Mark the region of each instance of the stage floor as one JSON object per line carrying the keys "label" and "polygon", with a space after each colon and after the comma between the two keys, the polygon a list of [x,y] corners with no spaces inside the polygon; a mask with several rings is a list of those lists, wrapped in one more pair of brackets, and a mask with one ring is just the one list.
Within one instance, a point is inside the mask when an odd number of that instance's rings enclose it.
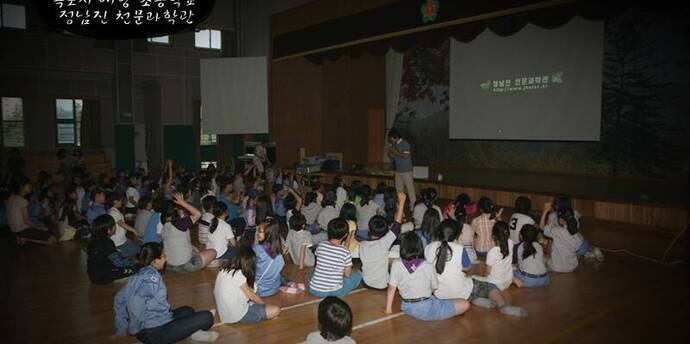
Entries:
{"label": "stage floor", "polygon": [[463,169],[452,171],[434,170],[433,167],[430,171],[430,179],[436,180],[437,173],[442,173],[442,183],[456,184],[461,186],[478,187],[497,190],[548,194],[565,193],[575,198],[632,203],[640,203],[659,206],[685,207],[688,202],[689,193],[687,181],[670,181],[621,177],[571,175],[485,169]]}
{"label": "stage floor", "polygon": [[[354,325],[359,327],[351,335],[359,343],[400,343],[517,342],[521,343],[568,342],[578,343],[647,342],[681,343],[687,341],[690,330],[686,324],[690,313],[690,293],[687,269],[683,266],[663,266],[627,256],[608,254],[604,263],[582,261],[578,270],[570,274],[552,274],[552,285],[538,289],[517,289],[513,286],[505,292],[513,304],[524,306],[530,314],[527,318],[514,318],[500,315],[497,311],[473,307],[464,315],[446,321],[422,322],[398,313],[399,301],[395,302],[395,316],[388,317],[382,312],[386,293],[369,290],[361,290],[344,298],[354,311]],[[0,301],[2,305],[0,327],[4,343],[136,343],[135,337],[108,339],[113,333],[113,297],[122,285],[94,286],[90,284],[86,275],[86,255],[75,243],[69,242],[50,247],[29,246],[17,248],[5,238],[0,238],[0,249],[2,261]],[[317,330],[317,298],[305,295],[279,295],[267,298],[267,302],[294,307],[283,311],[279,319],[253,325],[228,325],[215,328],[221,335],[217,343],[298,343],[303,341],[308,333]],[[164,273],[172,307],[188,305],[200,310],[214,308],[213,289],[217,269],[208,269],[185,275]],[[304,280],[305,273],[288,262],[284,273],[293,280]]]}

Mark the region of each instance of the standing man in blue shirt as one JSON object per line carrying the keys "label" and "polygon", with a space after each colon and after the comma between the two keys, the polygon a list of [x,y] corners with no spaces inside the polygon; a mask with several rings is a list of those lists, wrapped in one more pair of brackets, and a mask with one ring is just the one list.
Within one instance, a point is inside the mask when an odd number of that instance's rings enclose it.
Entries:
{"label": "standing man in blue shirt", "polygon": [[388,140],[390,144],[387,154],[394,162],[396,170],[395,175],[395,185],[397,192],[401,192],[406,193],[410,202],[410,209],[414,209],[416,198],[413,177],[413,165],[411,157],[411,148],[409,143],[401,138],[399,133],[396,129],[391,129],[388,134]]}

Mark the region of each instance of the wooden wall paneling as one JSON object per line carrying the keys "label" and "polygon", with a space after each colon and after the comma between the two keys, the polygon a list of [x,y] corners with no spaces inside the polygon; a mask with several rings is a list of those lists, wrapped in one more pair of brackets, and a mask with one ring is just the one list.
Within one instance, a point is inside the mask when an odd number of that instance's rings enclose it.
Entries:
{"label": "wooden wall paneling", "polygon": [[370,109],[368,113],[368,133],[367,146],[368,154],[367,162],[371,165],[379,165],[383,163],[385,126],[385,111],[382,109]]}
{"label": "wooden wall paneling", "polygon": [[301,58],[272,63],[271,70],[271,115],[270,120],[274,129],[273,138],[277,145],[276,150],[278,166],[287,166],[299,160],[299,147],[305,147],[308,155],[317,155],[323,153],[322,144],[322,125],[321,68]]}

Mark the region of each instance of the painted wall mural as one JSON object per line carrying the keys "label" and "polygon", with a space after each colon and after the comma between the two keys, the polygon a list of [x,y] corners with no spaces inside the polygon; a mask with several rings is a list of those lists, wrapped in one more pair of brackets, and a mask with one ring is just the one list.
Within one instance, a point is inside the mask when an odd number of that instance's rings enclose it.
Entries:
{"label": "painted wall mural", "polygon": [[601,142],[492,141],[448,139],[449,42],[433,43],[412,49],[405,53],[399,105],[395,125],[413,145],[413,154],[416,165],[467,167],[545,172],[675,178],[687,178],[690,138],[690,23],[633,10],[605,22],[605,34]]}

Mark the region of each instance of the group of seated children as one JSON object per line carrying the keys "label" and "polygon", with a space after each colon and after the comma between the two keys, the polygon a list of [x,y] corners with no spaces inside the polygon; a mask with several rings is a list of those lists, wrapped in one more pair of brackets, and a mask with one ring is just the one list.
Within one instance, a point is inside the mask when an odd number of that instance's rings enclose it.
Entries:
{"label": "group of seated children", "polygon": [[[222,323],[251,323],[279,317],[280,307],[265,303],[264,298],[277,294],[288,282],[282,275],[286,254],[299,269],[314,268],[307,276],[307,290],[314,296],[325,298],[319,308],[320,332],[309,334],[309,342],[335,341],[350,342],[351,310],[340,299],[362,284],[366,288],[386,292],[385,312],[392,313],[395,292],[400,292],[402,312],[420,320],[440,320],[463,314],[472,305],[499,309],[502,314],[525,317],[526,309],[508,304],[502,292],[513,283],[518,287],[541,287],[550,283],[548,271],[571,272],[577,268],[578,257],[588,252],[589,245],[579,232],[580,213],[573,210],[569,196],[557,195],[552,203],[546,203],[538,224],[530,215],[531,201],[522,195],[515,202],[515,211],[507,222],[503,222],[503,209],[498,209],[488,197],[482,197],[474,204],[464,193],[442,210],[437,204],[437,192],[432,189],[421,190],[421,202],[413,207],[411,222],[404,221],[405,195],[383,185],[373,189],[354,181],[349,187],[337,176],[333,190],[323,190],[320,184],[314,183],[310,192],[303,193],[297,176],[282,174],[266,188],[261,180],[240,173],[209,170],[193,175],[169,162],[159,185],[153,176],[144,173],[127,176],[122,172],[112,179],[99,178],[99,182],[74,178],[62,197],[52,223],[39,215],[32,217],[29,198],[34,189],[27,179],[17,179],[12,185],[4,207],[8,225],[20,244],[29,241],[51,244],[60,233],[48,229],[62,223],[79,231],[87,227],[89,236],[87,273],[93,284],[104,284],[130,277],[115,299],[117,333],[135,335],[143,342],[170,342],[191,336],[197,340],[215,340],[217,333],[208,331],[215,315],[185,307],[172,310],[167,302],[167,291],[159,271],[165,266],[171,272],[190,273],[208,266],[220,266],[214,292],[219,317]],[[484,274],[469,275],[470,267],[484,260]],[[192,243],[192,228],[198,228],[198,246]],[[361,272],[354,268],[353,259],[361,260]],[[42,184],[50,185],[44,176]]]}

